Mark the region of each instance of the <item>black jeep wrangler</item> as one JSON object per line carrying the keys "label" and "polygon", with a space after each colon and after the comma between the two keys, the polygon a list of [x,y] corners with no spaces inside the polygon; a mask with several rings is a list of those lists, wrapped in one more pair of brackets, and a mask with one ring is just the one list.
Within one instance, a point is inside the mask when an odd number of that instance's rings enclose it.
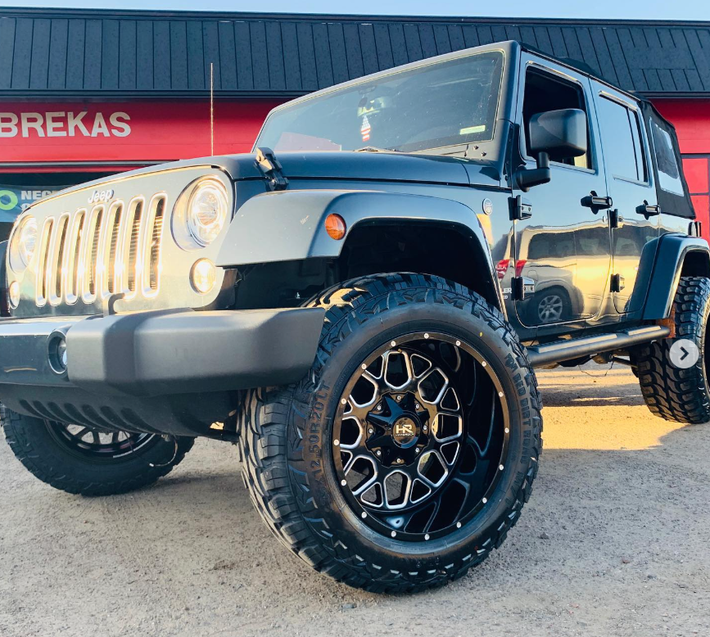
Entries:
{"label": "black jeep wrangler", "polygon": [[410,591],[455,580],[501,545],[530,496],[542,448],[541,404],[533,368],[615,360],[633,367],[650,410],[663,418],[689,423],[710,421],[706,329],[710,305],[710,253],[692,213],[674,130],[650,105],[572,65],[551,59],[511,41],[449,54],[352,81],[285,104],[271,112],[255,144],[255,154],[195,159],[127,173],[62,192],[29,208],[18,220],[5,250],[5,317],[0,323],[0,391],[5,435],[16,456],[37,477],[60,490],[87,495],[117,494],[148,485],[177,466],[199,435],[238,444],[246,484],[262,517],[282,542],[314,568],[351,585],[375,591]]}

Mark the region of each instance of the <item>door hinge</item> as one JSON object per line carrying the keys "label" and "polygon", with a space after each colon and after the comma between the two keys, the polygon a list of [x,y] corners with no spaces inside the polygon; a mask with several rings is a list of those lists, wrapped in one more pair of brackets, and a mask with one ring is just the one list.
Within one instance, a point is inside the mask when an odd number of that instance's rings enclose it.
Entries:
{"label": "door hinge", "polygon": [[532,205],[529,203],[523,200],[521,195],[517,195],[516,197],[510,197],[509,202],[510,207],[509,216],[511,221],[516,220],[528,220],[532,215]]}
{"label": "door hinge", "polygon": [[619,213],[618,209],[613,209],[609,211],[609,224],[612,229],[621,228],[623,221],[623,219]]}
{"label": "door hinge", "polygon": [[266,147],[260,147],[256,149],[256,162],[258,167],[267,180],[270,190],[275,191],[287,189],[288,184],[288,179],[282,174],[282,166],[271,149]]}
{"label": "door hinge", "polygon": [[611,278],[610,287],[610,291],[614,293],[621,292],[625,287],[625,281],[624,277],[619,274],[613,274]]}
{"label": "door hinge", "polygon": [[535,290],[535,284],[534,280],[528,277],[516,276],[511,279],[511,295],[513,300],[520,301],[525,299],[527,294],[533,294]]}

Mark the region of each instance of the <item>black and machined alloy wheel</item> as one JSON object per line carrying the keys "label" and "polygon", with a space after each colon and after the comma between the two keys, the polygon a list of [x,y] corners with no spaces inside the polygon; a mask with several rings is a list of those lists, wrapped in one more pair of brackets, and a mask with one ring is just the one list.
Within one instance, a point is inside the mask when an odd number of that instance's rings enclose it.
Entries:
{"label": "black and machined alloy wheel", "polygon": [[[710,421],[710,385],[708,375],[710,368],[710,345],[708,341],[708,322],[710,318],[710,279],[696,276],[685,276],[680,278],[672,309],[672,319],[675,325],[675,337],[663,339],[638,348],[632,355],[645,401],[651,412],[666,420],[689,424],[702,424]],[[696,345],[699,355],[695,364],[687,368],[678,368],[672,359],[671,348],[679,339],[687,339]]]}
{"label": "black and machined alloy wheel", "polygon": [[350,585],[378,592],[401,592],[441,585],[464,574],[502,543],[530,495],[541,450],[541,407],[535,378],[515,333],[498,311],[473,291],[431,275],[389,274],[358,279],[326,291],[310,304],[326,307],[326,317],[316,361],[307,377],[293,386],[250,391],[240,418],[245,482],[262,517],[288,547],[316,569]]}
{"label": "black and machined alloy wheel", "polygon": [[170,472],[193,446],[194,438],[164,438],[157,435],[103,430],[76,424],[68,424],[21,415],[2,407],[2,424],[7,442],[15,455],[32,474],[52,487],[71,493],[89,496],[112,495],[128,492],[149,485]]}

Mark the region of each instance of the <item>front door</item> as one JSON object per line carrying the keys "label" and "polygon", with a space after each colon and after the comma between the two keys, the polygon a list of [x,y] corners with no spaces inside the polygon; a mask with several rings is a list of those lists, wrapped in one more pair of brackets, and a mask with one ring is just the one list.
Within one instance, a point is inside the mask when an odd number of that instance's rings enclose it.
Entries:
{"label": "front door", "polygon": [[615,308],[620,313],[635,311],[643,306],[646,289],[636,289],[638,270],[642,259],[649,264],[653,262],[657,243],[654,239],[658,236],[658,215],[650,214],[656,212],[657,196],[648,165],[648,146],[641,113],[637,105],[622,94],[594,80],[593,85],[596,100],[598,119],[603,143],[608,193],[613,200],[611,233],[613,258],[612,275],[612,288]]}
{"label": "front door", "polygon": [[591,194],[602,197],[607,195],[593,101],[590,97],[590,79],[550,62],[544,66],[523,55],[524,76],[518,97],[517,120],[521,127],[521,152],[528,168],[535,168],[535,162],[527,148],[525,140],[530,119],[536,113],[566,108],[580,108],[588,115],[588,153],[564,163],[551,162],[551,182],[534,187],[522,196],[533,206],[530,219],[515,222],[516,276],[522,277],[526,292],[524,299],[516,301],[516,313],[524,326],[544,326],[595,318],[606,312],[611,256],[610,240],[607,211],[584,206],[583,199]]}

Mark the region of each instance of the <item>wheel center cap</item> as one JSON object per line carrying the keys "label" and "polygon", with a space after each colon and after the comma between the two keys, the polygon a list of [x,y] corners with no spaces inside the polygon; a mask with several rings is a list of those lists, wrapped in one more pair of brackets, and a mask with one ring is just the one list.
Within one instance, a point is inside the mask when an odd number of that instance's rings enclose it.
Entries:
{"label": "wheel center cap", "polygon": [[391,435],[395,443],[402,448],[407,448],[413,445],[416,441],[418,437],[418,427],[416,422],[411,418],[407,416],[403,416],[396,421],[393,426]]}

